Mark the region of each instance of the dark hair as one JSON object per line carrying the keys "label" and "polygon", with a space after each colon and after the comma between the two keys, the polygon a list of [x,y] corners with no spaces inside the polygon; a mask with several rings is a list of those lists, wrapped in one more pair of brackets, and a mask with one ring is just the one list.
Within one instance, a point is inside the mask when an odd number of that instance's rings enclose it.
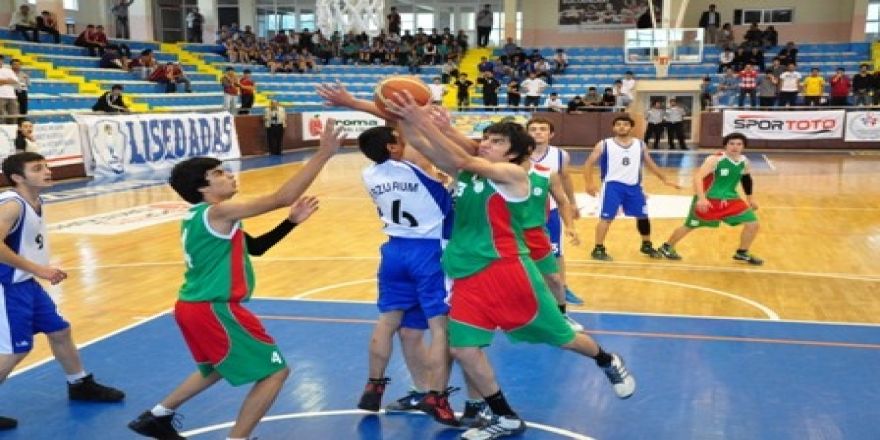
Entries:
{"label": "dark hair", "polygon": [[114,84],[113,86],[112,84],[111,90],[120,90],[120,91],[124,90],[124,89],[123,85],[119,84]]}
{"label": "dark hair", "polygon": [[526,124],[526,130],[532,125],[537,124],[544,124],[549,126],[551,134],[555,132],[555,127],[553,123],[549,119],[542,117],[532,117]]}
{"label": "dark hair", "polygon": [[177,192],[179,196],[188,202],[195,204],[203,201],[203,194],[198,190],[209,185],[206,177],[206,173],[220,165],[222,162],[216,158],[204,157],[194,157],[178,163],[172,169],[168,182],[171,187]]}
{"label": "dark hair", "polygon": [[45,157],[37,153],[31,152],[22,152],[20,153],[13,154],[4,159],[0,168],[5,176],[14,184],[15,184],[10,176],[17,175],[24,177],[25,164],[40,161],[44,161]]}
{"label": "dark hair", "polygon": [[365,131],[358,136],[358,144],[361,151],[366,157],[379,164],[386,162],[391,157],[387,147],[389,144],[396,143],[397,139],[393,132],[393,128],[388,126],[372,127]]}
{"label": "dark hair", "polygon": [[627,114],[623,115],[621,115],[614,118],[612,122],[612,126],[617,125],[615,124],[619,121],[625,121],[629,123],[631,127],[635,127],[635,121]]}
{"label": "dark hair", "polygon": [[747,147],[748,143],[747,137],[741,133],[735,132],[727,135],[722,138],[722,146],[726,146],[731,140],[738,139],[743,142],[744,147]]}
{"label": "dark hair", "polygon": [[510,144],[507,154],[513,154],[516,156],[509,162],[520,164],[530,156],[535,147],[535,141],[520,124],[512,122],[500,122],[491,125],[484,130],[484,135],[494,134],[504,136],[509,140]]}
{"label": "dark hair", "polygon": [[251,72],[251,70],[249,69],[244,69],[242,73],[245,74],[250,74]]}
{"label": "dark hair", "polygon": [[15,62],[21,63],[21,60],[16,58],[14,58],[10,60],[10,64],[17,63]]}

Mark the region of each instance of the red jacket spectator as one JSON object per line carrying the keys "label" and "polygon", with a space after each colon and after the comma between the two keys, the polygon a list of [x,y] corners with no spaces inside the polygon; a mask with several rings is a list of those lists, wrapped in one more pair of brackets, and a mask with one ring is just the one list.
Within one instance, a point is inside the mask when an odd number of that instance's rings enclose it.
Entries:
{"label": "red jacket spectator", "polygon": [[757,80],[758,72],[749,68],[742,71],[737,74],[740,79],[740,89],[755,89],[757,86]]}
{"label": "red jacket spectator", "polygon": [[851,87],[851,81],[849,77],[844,74],[842,69],[838,69],[837,74],[833,76],[830,80],[830,96],[835,97],[845,97],[849,95]]}

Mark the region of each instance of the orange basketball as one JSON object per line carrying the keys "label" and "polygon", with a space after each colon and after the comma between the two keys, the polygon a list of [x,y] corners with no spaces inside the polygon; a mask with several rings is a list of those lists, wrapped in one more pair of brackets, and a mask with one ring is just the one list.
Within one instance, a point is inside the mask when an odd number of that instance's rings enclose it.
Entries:
{"label": "orange basketball", "polygon": [[386,102],[390,101],[396,103],[400,102],[395,97],[395,93],[401,93],[406,90],[412,95],[414,100],[420,105],[427,105],[431,100],[431,91],[417,76],[398,75],[388,77],[381,81],[376,87],[374,97],[374,101],[379,110],[390,118],[396,118],[386,111]]}

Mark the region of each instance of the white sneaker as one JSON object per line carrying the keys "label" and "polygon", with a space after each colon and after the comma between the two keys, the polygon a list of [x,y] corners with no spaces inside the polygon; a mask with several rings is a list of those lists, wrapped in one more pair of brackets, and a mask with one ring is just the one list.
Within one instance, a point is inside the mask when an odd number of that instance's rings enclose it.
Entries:
{"label": "white sneaker", "polygon": [[567,314],[563,314],[565,321],[574,332],[581,332],[585,331],[583,326],[568,315]]}
{"label": "white sneaker", "polygon": [[522,419],[505,416],[493,416],[486,424],[479,428],[473,428],[468,430],[462,434],[461,439],[470,440],[490,440],[520,434],[526,430],[526,424]]}
{"label": "white sneaker", "polygon": [[602,368],[606,376],[611,383],[615,392],[619,398],[624,399],[628,398],[635,392],[636,386],[636,382],[634,378],[628,371],[625,366],[623,359],[617,354],[612,354],[613,359],[610,365]]}

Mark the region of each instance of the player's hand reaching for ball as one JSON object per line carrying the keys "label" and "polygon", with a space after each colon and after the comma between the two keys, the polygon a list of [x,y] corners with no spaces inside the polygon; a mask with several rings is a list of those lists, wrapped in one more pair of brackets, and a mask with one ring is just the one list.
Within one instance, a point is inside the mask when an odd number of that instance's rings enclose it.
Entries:
{"label": "player's hand reaching for ball", "polygon": [[333,155],[338,151],[342,143],[347,137],[343,126],[337,126],[335,118],[329,118],[326,121],[320,140],[320,145],[318,151]]}
{"label": "player's hand reaching for ball", "polygon": [[296,201],[291,207],[288,217],[288,220],[296,224],[300,224],[306,221],[319,207],[319,200],[313,196],[304,196]]}
{"label": "player's hand reaching for ball", "polygon": [[337,83],[328,83],[316,85],[317,94],[325,101],[325,105],[329,106],[346,107],[351,108],[355,103],[357,99],[347,91],[340,81],[335,82]]}
{"label": "player's hand reaching for ball", "polygon": [[67,273],[61,270],[61,269],[49,266],[42,266],[32,273],[40,278],[49,281],[53,285],[58,284],[67,278]]}
{"label": "player's hand reaching for ball", "polygon": [[427,105],[423,106],[418,104],[412,95],[409,91],[405,90],[402,92],[395,92],[393,100],[388,100],[385,104],[387,111],[403,120],[413,123],[433,123],[431,113],[430,106]]}

